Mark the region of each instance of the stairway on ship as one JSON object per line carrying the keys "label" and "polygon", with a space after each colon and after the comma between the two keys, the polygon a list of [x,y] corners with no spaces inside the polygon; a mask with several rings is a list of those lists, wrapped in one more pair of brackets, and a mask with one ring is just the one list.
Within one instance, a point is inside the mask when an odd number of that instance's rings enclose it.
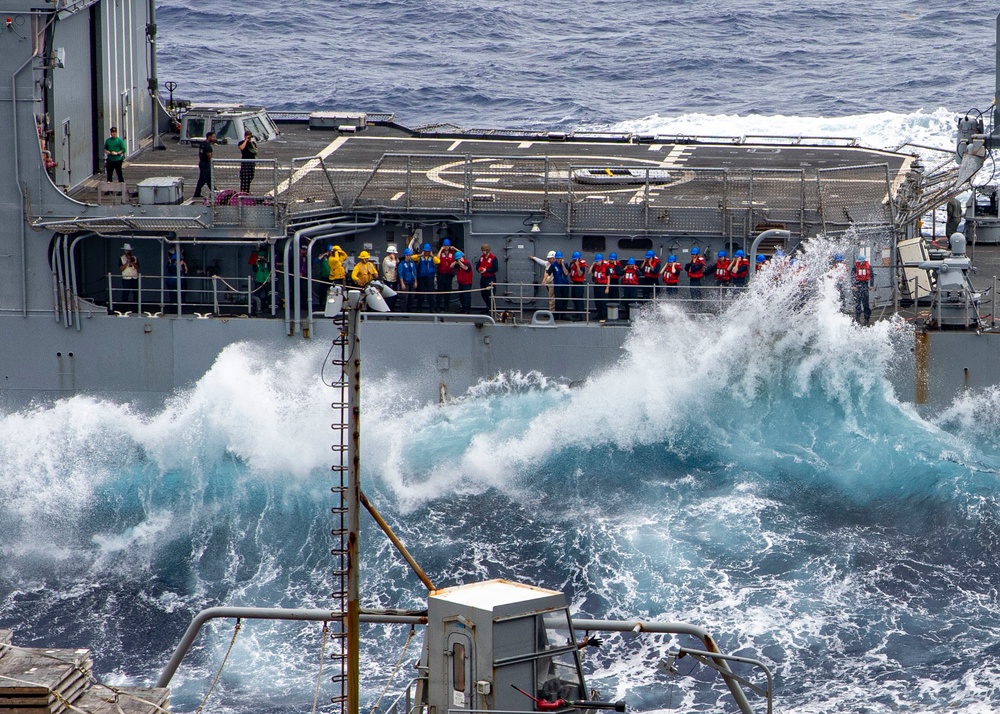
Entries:
{"label": "stairway on ship", "polygon": [[90,651],[85,649],[58,649],[17,647],[12,644],[12,631],[0,629],[0,714],[58,714],[73,712],[77,714],[169,714],[169,688],[110,687],[99,683],[93,676]]}

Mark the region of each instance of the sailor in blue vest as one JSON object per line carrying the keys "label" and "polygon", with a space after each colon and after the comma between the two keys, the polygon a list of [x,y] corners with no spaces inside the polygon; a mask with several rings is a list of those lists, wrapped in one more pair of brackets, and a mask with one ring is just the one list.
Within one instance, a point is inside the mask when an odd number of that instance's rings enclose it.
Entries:
{"label": "sailor in blue vest", "polygon": [[407,247],[404,251],[404,258],[399,263],[397,269],[399,281],[400,298],[399,302],[400,310],[406,312],[414,310],[416,297],[414,293],[417,287],[417,283],[416,264],[413,257],[413,250]]}
{"label": "sailor in blue vest", "polygon": [[416,305],[415,311],[422,311],[426,299],[429,311],[433,311],[434,305],[435,278],[437,271],[436,266],[440,263],[440,259],[433,255],[430,243],[424,243],[421,252],[416,261],[417,282]]}

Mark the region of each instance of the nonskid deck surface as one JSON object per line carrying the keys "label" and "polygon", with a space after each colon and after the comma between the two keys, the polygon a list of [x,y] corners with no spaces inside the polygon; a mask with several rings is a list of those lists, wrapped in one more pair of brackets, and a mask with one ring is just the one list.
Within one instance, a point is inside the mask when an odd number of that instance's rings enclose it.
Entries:
{"label": "nonskid deck surface", "polygon": [[[911,156],[846,145],[797,145],[770,143],[625,142],[590,139],[568,141],[533,138],[493,138],[467,135],[417,136],[393,126],[371,126],[356,134],[310,129],[303,123],[281,123],[281,138],[260,145],[252,194],[293,192],[310,182],[319,191],[334,189],[359,205],[412,206],[416,196],[421,207],[452,209],[466,201],[530,204],[544,197],[568,196],[570,200],[619,205],[642,203],[651,207],[719,208],[719,196],[727,191],[747,203],[773,203],[785,194],[792,202],[798,197],[803,179],[813,179],[824,170],[837,170],[837,178],[850,181],[850,203],[877,205],[884,200],[886,181],[898,181],[911,169]],[[174,135],[162,136],[163,150],[147,150],[125,162],[124,173],[130,192],[143,179],[176,175],[184,180],[184,199],[191,197],[197,177],[197,144],[180,144]],[[573,169],[619,166],[669,171],[667,180],[636,183],[585,183],[572,179]],[[236,188],[238,167],[224,163],[240,159],[235,142],[215,147],[217,189]],[[103,176],[95,176],[74,193],[75,199],[88,202],[109,201],[97,194],[97,182]],[[306,157],[322,156],[328,175],[319,180],[317,164],[307,165]],[[750,171],[754,172],[754,186],[745,185]],[[836,201],[835,187],[824,200]],[[723,179],[733,185],[720,189]]]}

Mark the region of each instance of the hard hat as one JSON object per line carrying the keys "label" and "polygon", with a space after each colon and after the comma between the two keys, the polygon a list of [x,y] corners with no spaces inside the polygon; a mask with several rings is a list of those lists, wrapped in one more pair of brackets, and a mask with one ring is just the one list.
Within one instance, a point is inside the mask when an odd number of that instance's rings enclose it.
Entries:
{"label": "hard hat", "polygon": [[676,255],[669,255],[668,258],[668,262],[676,262]]}
{"label": "hard hat", "polygon": [[451,246],[451,242],[450,239],[446,238],[443,241],[443,246]]}
{"label": "hard hat", "polygon": [[332,248],[333,251],[340,251],[343,249],[338,245],[334,245]]}
{"label": "hard hat", "polygon": [[646,258],[651,258],[655,257],[655,252],[652,250],[648,250],[645,255]]}
{"label": "hard hat", "polygon": [[596,253],[594,257],[595,262],[596,261],[602,261],[604,256],[600,253]]}
{"label": "hard hat", "polygon": [[618,257],[616,252],[611,252],[609,255],[609,259],[612,260],[617,260]]}
{"label": "hard hat", "polygon": [[739,258],[741,258],[745,257],[745,253],[742,249],[735,251],[735,256]]}
{"label": "hard hat", "polygon": [[464,253],[461,251],[456,251],[455,255],[456,259],[461,259],[463,256],[464,258]]}
{"label": "hard hat", "polygon": [[698,247],[693,247],[691,250],[691,255],[699,255],[700,251]]}
{"label": "hard hat", "polygon": [[763,263],[767,260],[765,255],[761,254],[757,254],[756,257],[756,262],[759,263]]}
{"label": "hard hat", "polygon": [[553,259],[557,256],[555,251],[549,251],[547,254],[546,258],[549,259]]}
{"label": "hard hat", "polygon": [[636,262],[635,258],[629,258],[627,262],[628,265],[634,265],[637,263]]}
{"label": "hard hat", "polygon": [[407,256],[412,256],[414,251],[410,248],[408,247],[404,249],[404,255]]}
{"label": "hard hat", "polygon": [[431,251],[431,245],[428,243],[424,243],[422,247],[422,251]]}
{"label": "hard hat", "polygon": [[783,250],[779,249],[777,249],[774,254],[774,257],[779,258],[787,257]]}
{"label": "hard hat", "polygon": [[131,245],[129,243],[125,243],[123,246],[123,250],[126,251],[131,251],[132,249]]}
{"label": "hard hat", "polygon": [[328,244],[327,246],[327,250],[328,252],[332,252],[334,248],[335,247],[331,244]]}
{"label": "hard hat", "polygon": [[844,261],[844,257],[842,253],[836,253],[834,256],[834,260],[837,262],[842,262]]}
{"label": "hard hat", "polygon": [[725,250],[722,250],[718,251],[718,257],[720,258],[724,258],[728,255],[727,254]]}
{"label": "hard hat", "polygon": [[358,257],[363,260],[368,259],[370,256],[369,252],[364,250],[360,252]]}
{"label": "hard hat", "polygon": [[561,251],[557,251],[554,257],[557,259],[563,259],[563,254]]}
{"label": "hard hat", "polygon": [[856,262],[860,263],[865,261],[865,257],[863,255],[859,254],[858,254],[856,258]]}
{"label": "hard hat", "polygon": [[582,257],[580,252],[579,251],[575,251],[572,255],[572,259],[577,260],[575,259],[579,259]]}
{"label": "hard hat", "polygon": [[389,245],[387,249],[387,253],[394,254],[398,253],[396,246],[393,245]]}

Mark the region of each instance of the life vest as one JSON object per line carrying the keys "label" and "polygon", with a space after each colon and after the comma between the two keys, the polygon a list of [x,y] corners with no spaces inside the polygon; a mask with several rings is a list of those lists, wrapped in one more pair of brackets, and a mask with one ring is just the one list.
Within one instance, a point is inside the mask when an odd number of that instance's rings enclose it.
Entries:
{"label": "life vest", "polygon": [[455,253],[454,249],[450,247],[445,247],[439,255],[440,261],[438,265],[438,273],[448,275],[453,274],[453,267],[455,260]]}
{"label": "life vest", "polygon": [[703,278],[706,265],[704,259],[700,256],[695,256],[685,269],[687,272],[690,279],[699,279]]}
{"label": "life vest", "polygon": [[418,258],[417,265],[417,273],[419,277],[432,277],[435,273],[435,264],[433,256],[428,256],[422,255]]}
{"label": "life vest", "polygon": [[663,272],[663,282],[667,285],[677,285],[679,281],[679,273],[681,272],[682,268],[681,264],[677,262],[671,262],[673,263],[668,263]]}
{"label": "life vest", "polygon": [[749,267],[749,261],[745,258],[738,258],[730,265],[730,273],[734,279],[742,279],[748,277]]}
{"label": "life vest", "polygon": [[862,263],[855,263],[854,272],[854,278],[856,282],[866,284],[870,282],[871,278],[871,271],[870,264],[866,261]]}
{"label": "life vest", "polygon": [[413,260],[404,259],[399,262],[398,267],[398,272],[399,278],[404,284],[411,285],[416,282],[416,267]]}
{"label": "life vest", "polygon": [[495,277],[497,270],[497,258],[493,253],[489,253],[480,257],[477,264],[477,270],[486,278]]}
{"label": "life vest", "polygon": [[716,281],[721,283],[728,282],[730,278],[729,271],[729,258],[718,258],[716,262],[714,277]]}
{"label": "life vest", "polygon": [[351,278],[356,284],[362,287],[366,285],[372,280],[378,278],[378,272],[376,266],[370,262],[362,260],[353,267]]}
{"label": "life vest", "polygon": [[571,262],[570,267],[570,278],[573,283],[581,284],[585,282],[587,270],[587,262],[583,259],[578,259]]}
{"label": "life vest", "polygon": [[622,284],[632,286],[639,284],[639,269],[633,265],[626,265],[623,270],[623,274],[621,278]]}
{"label": "life vest", "polygon": [[592,279],[595,284],[604,285],[608,285],[608,275],[609,263],[604,261],[594,262],[591,268]]}
{"label": "life vest", "polygon": [[619,284],[622,273],[622,267],[620,263],[616,261],[606,261],[608,281],[611,284]]}
{"label": "life vest", "polygon": [[460,285],[467,286],[472,284],[473,274],[471,263],[464,257],[462,259],[455,262],[453,267],[457,282]]}
{"label": "life vest", "polygon": [[659,259],[654,257],[654,258],[644,260],[641,267],[642,278],[652,282],[655,282],[660,270],[660,263]]}

